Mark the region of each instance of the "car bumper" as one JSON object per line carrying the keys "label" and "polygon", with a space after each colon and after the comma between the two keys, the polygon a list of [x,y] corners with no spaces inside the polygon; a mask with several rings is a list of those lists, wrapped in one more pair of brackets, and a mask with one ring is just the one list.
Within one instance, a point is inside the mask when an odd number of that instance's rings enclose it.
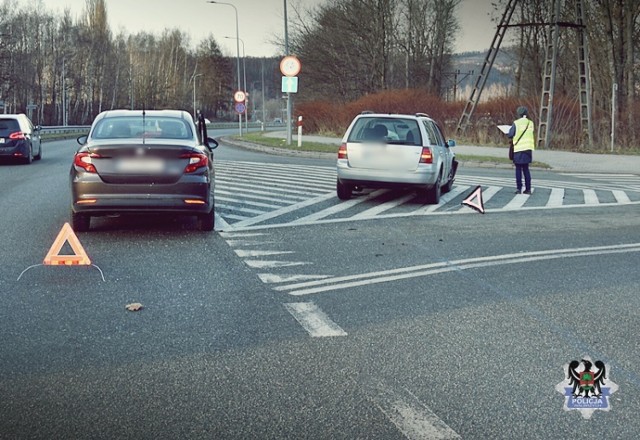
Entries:
{"label": "car bumper", "polygon": [[0,146],[0,157],[17,157],[15,158],[27,157],[29,152],[28,148],[28,144],[24,143],[20,143],[20,144],[12,146]]}
{"label": "car bumper", "polygon": [[430,187],[435,184],[437,177],[434,167],[418,167],[415,171],[393,170],[359,169],[349,167],[348,163],[341,163],[339,162],[337,166],[337,177],[344,183],[367,186],[391,187],[396,186],[411,186]]}
{"label": "car bumper", "polygon": [[[169,185],[125,185],[110,185],[99,182],[72,182],[71,186],[72,194],[72,210],[77,213],[84,213],[94,215],[103,215],[125,213],[163,213],[192,214],[209,213],[213,207],[213,187],[210,183],[198,182],[186,182]],[[116,187],[117,191],[112,190]]]}

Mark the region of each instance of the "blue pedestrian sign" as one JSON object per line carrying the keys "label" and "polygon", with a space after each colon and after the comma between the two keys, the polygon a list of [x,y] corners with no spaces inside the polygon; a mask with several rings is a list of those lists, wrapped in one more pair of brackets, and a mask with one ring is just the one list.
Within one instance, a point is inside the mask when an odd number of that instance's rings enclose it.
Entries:
{"label": "blue pedestrian sign", "polygon": [[282,93],[297,93],[298,89],[298,77],[289,77],[285,76],[283,77],[282,78]]}

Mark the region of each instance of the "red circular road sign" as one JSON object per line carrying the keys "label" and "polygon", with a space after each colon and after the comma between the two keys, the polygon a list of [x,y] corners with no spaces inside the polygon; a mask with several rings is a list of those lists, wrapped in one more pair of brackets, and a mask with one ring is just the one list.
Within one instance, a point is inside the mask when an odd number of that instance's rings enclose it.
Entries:
{"label": "red circular road sign", "polygon": [[246,99],[246,94],[244,91],[240,90],[239,90],[235,92],[234,93],[234,101],[238,103],[244,102]]}
{"label": "red circular road sign", "polygon": [[301,65],[300,61],[297,57],[293,56],[286,56],[281,60],[280,67],[281,72],[284,76],[293,77],[297,76],[301,69]]}

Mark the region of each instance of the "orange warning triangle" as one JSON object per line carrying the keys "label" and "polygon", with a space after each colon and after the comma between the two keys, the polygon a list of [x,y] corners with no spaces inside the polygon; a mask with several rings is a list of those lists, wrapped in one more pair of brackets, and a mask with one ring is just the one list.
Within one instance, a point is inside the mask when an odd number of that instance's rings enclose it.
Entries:
{"label": "orange warning triangle", "polygon": [[[44,259],[43,264],[46,265],[91,265],[91,261],[68,222],[65,223]],[[68,242],[75,254],[73,255],[59,255],[59,253],[66,241]]]}
{"label": "orange warning triangle", "polygon": [[477,186],[470,195],[463,200],[461,203],[468,206],[483,214],[485,213],[485,211],[482,196],[482,186]]}

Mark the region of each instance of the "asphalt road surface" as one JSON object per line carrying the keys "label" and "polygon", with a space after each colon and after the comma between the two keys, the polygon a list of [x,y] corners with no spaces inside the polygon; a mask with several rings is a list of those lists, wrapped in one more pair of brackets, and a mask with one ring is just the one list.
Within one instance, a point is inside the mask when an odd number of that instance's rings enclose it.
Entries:
{"label": "asphalt road surface", "polygon": [[[217,232],[198,232],[194,219],[149,217],[103,218],[92,221],[92,231],[77,235],[95,267],[55,267],[39,265],[69,215],[68,172],[76,141],[44,143],[42,160],[29,166],[0,163],[0,439],[246,439],[250,438],[367,439],[557,439],[582,437],[636,439],[640,436],[640,352],[637,341],[640,333],[640,177],[533,171],[535,193],[529,198],[513,195],[512,170],[462,169],[451,194],[435,208],[418,204],[410,193],[363,191],[346,204],[335,197],[333,161],[264,155],[221,146],[217,151]],[[607,363],[606,385],[619,387],[609,398],[610,411],[595,411],[588,420],[578,411],[564,411],[564,397],[555,387],[565,379],[567,363],[586,358]],[[483,189],[486,214],[480,214],[460,203],[479,184]],[[126,311],[126,304],[143,303],[141,312]]]}

